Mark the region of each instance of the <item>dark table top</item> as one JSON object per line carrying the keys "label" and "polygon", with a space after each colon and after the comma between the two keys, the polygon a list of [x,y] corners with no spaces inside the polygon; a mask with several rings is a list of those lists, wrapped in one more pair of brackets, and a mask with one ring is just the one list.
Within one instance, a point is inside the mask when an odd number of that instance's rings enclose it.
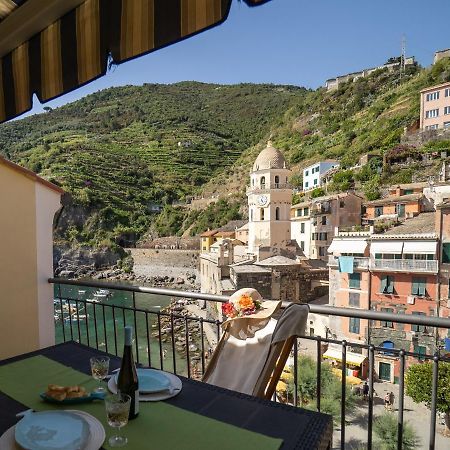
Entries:
{"label": "dark table top", "polygon": [[[181,377],[183,384],[183,388],[179,395],[165,401],[169,404],[242,428],[273,437],[283,439],[282,449],[302,449],[306,450],[321,449],[330,449],[332,437],[332,418],[328,415],[261,399],[201,382]],[[90,368],[89,357],[105,353],[100,351],[74,342],[68,342],[5,360],[0,361],[0,365],[6,364],[32,356],[41,355],[85,373],[90,374]],[[28,408],[0,391],[0,435],[19,420],[14,415]],[[120,358],[108,354],[111,358],[110,370],[120,367]]]}

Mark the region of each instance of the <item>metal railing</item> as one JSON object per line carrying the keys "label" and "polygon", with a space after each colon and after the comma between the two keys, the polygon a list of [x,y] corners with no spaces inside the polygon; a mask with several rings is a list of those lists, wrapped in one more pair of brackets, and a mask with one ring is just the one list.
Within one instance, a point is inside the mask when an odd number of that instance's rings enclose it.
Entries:
{"label": "metal railing", "polygon": [[[354,266],[353,267],[357,269],[368,269],[369,267],[369,258],[367,257],[354,257],[353,262]],[[339,258],[333,255],[329,255],[328,264],[329,266],[333,267],[337,267],[339,264]]]}
{"label": "metal railing", "polygon": [[438,260],[423,260],[401,259],[378,259],[370,258],[370,270],[376,270],[403,271],[408,272],[412,271],[417,272],[438,273]]}
{"label": "metal railing", "polygon": [[[87,281],[76,281],[52,278],[49,282],[55,284],[55,330],[59,341],[74,340],[116,355],[121,354],[119,327],[131,323],[135,330],[135,349],[137,363],[151,366],[200,379],[205,370],[208,358],[220,336],[220,320],[184,314],[181,307],[166,311],[155,307],[139,307],[140,296],[153,294],[166,297],[202,301],[203,307],[208,303],[224,303],[229,297],[186,291]],[[293,356],[293,406],[299,405],[299,342],[303,340],[315,342],[316,370],[316,409],[321,412],[322,386],[322,344],[332,344],[340,347],[342,357],[341,361],[340,435],[340,448],[345,450],[346,436],[347,356],[347,349],[357,349],[368,354],[368,397],[367,450],[375,448],[373,441],[375,358],[377,354],[386,355],[386,348],[373,345],[370,341],[366,343],[351,342],[325,336],[301,336],[294,341]],[[408,357],[431,361],[433,366],[429,432],[429,449],[435,449],[437,404],[438,374],[439,364],[450,359],[442,355],[439,348],[435,354],[427,354],[412,352],[407,349],[389,348],[389,356],[398,358],[400,367],[398,405],[398,428],[397,449],[403,449],[404,411],[405,388],[404,381]],[[372,321],[385,321],[446,329],[450,329],[450,319],[431,316],[406,315],[349,308],[340,308],[323,305],[309,304],[310,313],[369,320],[369,327]],[[101,302],[89,299],[75,298],[63,292],[63,286],[104,289],[128,295],[129,305],[115,303],[114,296]],[[199,331],[196,338],[191,332],[194,328]],[[283,303],[284,308],[289,303]]]}
{"label": "metal railing", "polygon": [[259,184],[261,185],[247,187],[246,192],[246,193],[255,192],[253,193],[265,192],[269,190],[278,189],[292,189],[293,187],[291,184],[287,183],[266,183],[264,184]]}

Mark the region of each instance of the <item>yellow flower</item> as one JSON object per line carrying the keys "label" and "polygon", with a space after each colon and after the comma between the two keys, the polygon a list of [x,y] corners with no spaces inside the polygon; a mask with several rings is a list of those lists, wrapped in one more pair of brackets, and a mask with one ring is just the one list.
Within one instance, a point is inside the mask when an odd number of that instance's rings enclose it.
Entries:
{"label": "yellow flower", "polygon": [[248,309],[252,309],[256,306],[255,305],[252,298],[248,295],[247,294],[243,294],[240,298],[238,302],[240,307],[240,309],[246,310]]}

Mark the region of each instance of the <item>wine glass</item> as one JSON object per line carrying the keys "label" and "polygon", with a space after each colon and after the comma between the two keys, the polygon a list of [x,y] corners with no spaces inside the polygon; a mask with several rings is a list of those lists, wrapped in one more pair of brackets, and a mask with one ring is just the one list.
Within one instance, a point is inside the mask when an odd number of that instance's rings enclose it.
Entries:
{"label": "wine glass", "polygon": [[93,392],[100,393],[105,393],[106,389],[101,384],[103,379],[108,375],[110,358],[105,356],[98,357],[91,357],[90,362],[92,375],[94,379],[98,380],[99,384],[97,388]]}
{"label": "wine glass", "polygon": [[125,394],[120,393],[114,394],[108,394],[105,399],[105,403],[108,425],[118,429],[117,433],[109,438],[108,442],[111,447],[121,447],[126,445],[128,441],[126,437],[120,435],[120,429],[128,423],[129,411],[130,409],[131,397]]}

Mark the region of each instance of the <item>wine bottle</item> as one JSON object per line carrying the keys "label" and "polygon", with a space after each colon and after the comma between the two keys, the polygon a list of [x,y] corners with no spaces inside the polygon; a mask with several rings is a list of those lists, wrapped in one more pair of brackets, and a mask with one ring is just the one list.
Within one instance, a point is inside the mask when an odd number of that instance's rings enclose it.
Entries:
{"label": "wine bottle", "polygon": [[136,418],[139,412],[139,401],[138,378],[133,356],[132,345],[132,340],[133,328],[130,326],[125,326],[125,338],[123,356],[120,370],[117,382],[118,391],[131,397],[130,411],[129,416],[129,420]]}

